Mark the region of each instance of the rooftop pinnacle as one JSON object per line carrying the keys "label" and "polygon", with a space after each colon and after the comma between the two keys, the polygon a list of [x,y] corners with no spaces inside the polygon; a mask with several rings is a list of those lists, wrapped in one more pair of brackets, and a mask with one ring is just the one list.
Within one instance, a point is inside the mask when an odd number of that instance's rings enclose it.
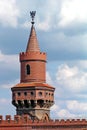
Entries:
{"label": "rooftop pinnacle", "polygon": [[26,52],[35,51],[40,51],[40,50],[37,38],[34,26],[34,19],[36,11],[34,11],[30,12],[30,13],[32,20],[31,24],[32,22],[31,30],[28,42],[26,50]]}

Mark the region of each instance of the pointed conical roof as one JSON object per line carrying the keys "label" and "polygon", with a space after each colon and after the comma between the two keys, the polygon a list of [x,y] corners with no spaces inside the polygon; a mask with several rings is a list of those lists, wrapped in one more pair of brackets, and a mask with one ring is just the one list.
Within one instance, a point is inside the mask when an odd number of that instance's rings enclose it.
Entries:
{"label": "pointed conical roof", "polygon": [[35,51],[39,51],[40,53],[40,50],[37,38],[35,30],[34,25],[32,25],[30,34],[27,46],[26,51],[26,52]]}

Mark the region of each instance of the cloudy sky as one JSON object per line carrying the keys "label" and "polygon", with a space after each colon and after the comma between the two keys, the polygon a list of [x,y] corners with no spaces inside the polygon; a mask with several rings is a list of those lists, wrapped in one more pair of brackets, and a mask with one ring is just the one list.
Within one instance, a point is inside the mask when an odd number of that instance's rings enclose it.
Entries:
{"label": "cloudy sky", "polygon": [[51,84],[56,88],[55,93],[55,105],[51,109],[51,118],[87,118],[87,0],[0,0],[0,105],[0,114],[5,116],[7,114],[15,115],[15,107],[11,105],[11,89],[15,84],[19,82],[20,76],[20,66],[18,56],[19,52],[25,51],[30,31],[31,21],[29,12],[36,9],[35,26],[39,43],[41,50],[47,52],[48,59],[47,66],[47,83]]}

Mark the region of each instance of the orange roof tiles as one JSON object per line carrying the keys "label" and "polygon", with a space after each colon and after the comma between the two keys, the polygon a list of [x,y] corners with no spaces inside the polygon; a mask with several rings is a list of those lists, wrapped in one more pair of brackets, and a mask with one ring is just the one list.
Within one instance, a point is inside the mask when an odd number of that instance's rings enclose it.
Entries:
{"label": "orange roof tiles", "polygon": [[55,88],[51,86],[46,83],[33,82],[31,83],[27,82],[29,83],[20,83],[14,86],[15,87],[45,87],[54,89]]}

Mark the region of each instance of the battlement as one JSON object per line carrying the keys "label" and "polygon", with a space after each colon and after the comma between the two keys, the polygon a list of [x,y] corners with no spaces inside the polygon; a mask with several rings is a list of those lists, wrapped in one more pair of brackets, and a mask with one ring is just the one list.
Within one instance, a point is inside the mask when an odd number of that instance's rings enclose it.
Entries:
{"label": "battlement", "polygon": [[20,55],[20,61],[34,60],[39,60],[46,61],[46,53],[44,52],[21,52]]}
{"label": "battlement", "polygon": [[6,115],[5,119],[4,120],[2,115],[0,115],[0,126],[5,126],[9,124],[9,126],[11,126],[15,125],[13,126],[18,125],[16,126],[20,125],[24,125],[27,124],[29,126],[55,126],[59,127],[62,126],[60,127],[64,126],[62,127],[67,126],[67,127],[70,126],[87,126],[87,120],[85,119],[69,119],[63,120],[65,119],[57,120],[50,120],[46,121],[40,120],[30,120],[28,115],[18,116],[20,115],[15,115],[13,120],[11,117],[11,115]]}

